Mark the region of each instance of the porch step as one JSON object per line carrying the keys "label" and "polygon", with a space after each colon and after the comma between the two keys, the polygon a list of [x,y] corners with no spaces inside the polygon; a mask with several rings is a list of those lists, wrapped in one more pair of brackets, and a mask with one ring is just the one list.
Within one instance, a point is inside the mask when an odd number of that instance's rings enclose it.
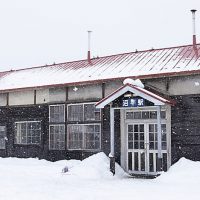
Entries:
{"label": "porch step", "polygon": [[144,179],[153,179],[161,175],[159,174],[155,175],[145,174],[133,174],[129,173],[130,177],[131,178]]}

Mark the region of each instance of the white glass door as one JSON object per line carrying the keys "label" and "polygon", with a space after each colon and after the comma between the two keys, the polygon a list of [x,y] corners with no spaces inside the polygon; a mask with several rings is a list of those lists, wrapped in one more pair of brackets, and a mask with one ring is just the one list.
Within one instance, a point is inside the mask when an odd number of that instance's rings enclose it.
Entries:
{"label": "white glass door", "polygon": [[[153,123],[131,123],[127,125],[128,147],[128,153],[127,164],[128,170],[130,173],[141,174],[156,174],[157,172],[157,164],[158,152],[157,131],[157,124]],[[163,170],[167,170],[167,149],[166,128],[166,124],[162,124],[162,128],[161,126],[162,132],[162,145],[163,165]]]}

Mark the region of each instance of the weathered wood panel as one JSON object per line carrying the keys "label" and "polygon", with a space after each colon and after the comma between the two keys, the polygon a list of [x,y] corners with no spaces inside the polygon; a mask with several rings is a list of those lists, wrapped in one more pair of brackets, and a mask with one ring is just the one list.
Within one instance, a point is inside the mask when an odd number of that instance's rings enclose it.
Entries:
{"label": "weathered wood panel", "polygon": [[176,162],[176,161],[182,157],[185,157],[192,160],[200,160],[200,100],[200,95],[186,95],[184,96],[174,96],[173,98],[176,100],[177,104],[173,107],[172,108],[172,134],[171,138],[172,144],[172,163]]}

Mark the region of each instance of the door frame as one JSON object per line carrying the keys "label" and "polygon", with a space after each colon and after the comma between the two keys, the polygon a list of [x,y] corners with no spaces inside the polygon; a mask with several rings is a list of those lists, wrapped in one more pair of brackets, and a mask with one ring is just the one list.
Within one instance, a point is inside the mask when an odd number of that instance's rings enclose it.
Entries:
{"label": "door frame", "polygon": [[[155,110],[156,112],[156,106],[151,106],[147,107],[140,107],[121,109],[120,112],[120,119],[121,145],[121,157],[120,159],[121,163],[121,167],[127,172],[129,172],[128,167],[128,139],[127,128],[127,124],[138,124],[153,123],[157,123],[157,121],[151,120],[127,120],[125,117],[126,111],[150,111]],[[162,119],[161,122],[166,124],[166,129],[167,129],[166,133],[167,141],[167,171],[171,165],[171,106],[167,105],[166,106],[162,106],[162,108],[161,109],[166,111],[166,119]],[[153,174],[152,171],[151,174]]]}

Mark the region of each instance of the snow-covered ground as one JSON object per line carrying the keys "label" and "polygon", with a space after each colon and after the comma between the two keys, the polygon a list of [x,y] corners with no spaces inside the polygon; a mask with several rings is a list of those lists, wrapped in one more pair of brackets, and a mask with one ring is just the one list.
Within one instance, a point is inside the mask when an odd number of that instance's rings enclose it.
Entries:
{"label": "snow-covered ground", "polygon": [[[49,162],[44,160],[32,159],[0,158],[0,200],[113,200],[121,199],[126,200],[173,200],[200,200],[200,162],[194,162],[183,158],[170,168],[168,172],[164,173],[159,177],[152,180],[138,179],[128,178],[121,168],[117,165],[117,175],[113,177],[109,170],[109,161],[104,153],[100,153],[86,159],[83,161],[72,160],[68,161]],[[68,166],[69,171],[66,173],[62,173],[62,169],[66,166]]]}

